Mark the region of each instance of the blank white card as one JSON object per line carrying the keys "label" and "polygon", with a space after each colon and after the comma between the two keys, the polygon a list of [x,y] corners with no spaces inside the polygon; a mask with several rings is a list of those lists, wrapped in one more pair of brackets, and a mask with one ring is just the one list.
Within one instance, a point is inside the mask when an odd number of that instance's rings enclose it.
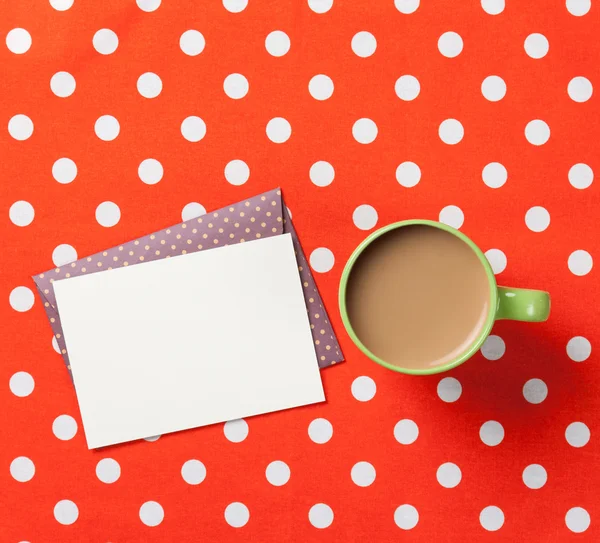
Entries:
{"label": "blank white card", "polygon": [[88,447],[93,448],[323,401],[324,395],[291,237],[287,234],[54,282],[54,287]]}

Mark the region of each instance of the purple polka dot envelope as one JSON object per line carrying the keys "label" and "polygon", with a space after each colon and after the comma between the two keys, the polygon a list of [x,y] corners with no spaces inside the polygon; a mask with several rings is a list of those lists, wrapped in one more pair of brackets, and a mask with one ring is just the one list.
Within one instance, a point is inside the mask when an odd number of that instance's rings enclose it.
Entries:
{"label": "purple polka dot envelope", "polygon": [[276,189],[48,271],[34,277],[59,348],[74,382],[89,449],[204,425],[319,402],[325,399],[318,369],[342,361],[341,351],[279,190]]}
{"label": "purple polka dot envelope", "polygon": [[55,281],[122,267],[130,266],[210,249],[289,233],[292,239],[319,367],[323,368],[343,361],[343,356],[298,237],[288,213],[280,189],[275,189],[215,211],[156,232],[36,275],[33,279],[41,297],[56,340],[56,345],[70,373],[69,355],[65,341],[53,287]]}

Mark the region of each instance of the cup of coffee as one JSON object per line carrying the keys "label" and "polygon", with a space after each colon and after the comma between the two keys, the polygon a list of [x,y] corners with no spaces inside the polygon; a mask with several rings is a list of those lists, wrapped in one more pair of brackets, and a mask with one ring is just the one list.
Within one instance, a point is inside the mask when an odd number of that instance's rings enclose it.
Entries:
{"label": "cup of coffee", "polygon": [[363,353],[382,366],[401,373],[421,375],[440,373],[460,365],[478,351],[498,318],[532,322],[546,321],[550,311],[550,298],[548,292],[497,286],[494,274],[485,256],[475,243],[458,230],[441,223],[425,220],[409,220],[388,225],[374,232],[359,245],[346,264],[340,283],[339,300],[343,322],[351,338]]}

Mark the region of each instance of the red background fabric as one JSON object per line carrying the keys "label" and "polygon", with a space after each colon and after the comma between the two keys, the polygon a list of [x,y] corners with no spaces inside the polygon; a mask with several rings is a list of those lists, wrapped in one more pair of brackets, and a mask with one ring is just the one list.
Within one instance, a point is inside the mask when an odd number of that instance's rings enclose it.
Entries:
{"label": "red background fabric", "polygon": [[[600,514],[597,430],[600,418],[596,268],[567,263],[575,250],[600,259],[598,180],[585,188],[569,170],[580,162],[599,173],[600,130],[597,90],[584,102],[586,92],[568,87],[574,77],[584,77],[595,87],[600,86],[599,6],[584,2],[507,2],[503,12],[492,16],[476,1],[423,0],[413,14],[402,13],[392,1],[336,0],[326,13],[316,13],[305,0],[251,0],[239,14],[228,11],[221,2],[163,1],[155,11],[144,11],[133,1],[76,2],[63,12],[47,1],[0,2],[0,115],[2,266],[0,405],[3,415],[0,455],[0,540],[4,542],[331,541],[596,541]],[[34,289],[30,276],[52,266],[52,253],[59,244],[70,244],[80,257],[179,221],[185,204],[196,201],[210,211],[280,185],[307,254],[325,246],[336,258],[330,272],[314,273],[347,361],[322,372],[328,403],[246,420],[250,433],[239,443],[228,441],[221,424],[98,451],[87,451],[72,385],[52,342],[39,297],[30,309],[10,293],[18,286]],[[354,225],[354,211],[366,203],[377,212],[376,227],[414,217],[438,219],[445,206],[458,206],[465,219],[460,228],[485,250],[500,249],[508,262],[497,278],[500,284],[549,290],[553,303],[551,319],[543,324],[497,323],[492,333],[504,342],[505,354],[493,361],[480,354],[448,374],[423,378],[395,374],[369,361],[347,338],[337,308],[337,286],[346,259],[368,232]],[[201,32],[207,45],[198,56],[189,56],[179,48],[180,35],[191,28]],[[274,30],[283,30],[292,42],[288,54],[275,58],[265,49],[265,37]],[[112,29],[120,39],[115,53],[102,56],[93,46],[93,35],[102,28]],[[163,91],[151,100],[140,95],[135,84],[146,71],[160,75]],[[101,141],[93,129],[102,114],[117,117],[121,130],[114,141]],[[276,116],[289,120],[292,136],[280,145],[268,139],[265,126]],[[268,464],[279,459],[287,464],[292,476],[284,486],[272,486],[264,475]],[[4,40],[13,28],[26,28],[33,42],[24,54],[14,54]],[[317,161],[328,161],[336,171],[333,183],[323,187],[311,183],[310,168]],[[465,135],[455,146],[444,143],[437,132],[445,119],[459,119]],[[351,39],[362,30],[376,37],[376,51],[365,59],[352,52]],[[310,79],[324,73],[335,83],[331,98],[317,101],[308,90]],[[250,91],[239,100],[224,93],[224,79],[233,72],[245,75]],[[237,158],[249,166],[250,178],[239,187],[225,180],[224,167]],[[492,74],[504,79],[507,95],[494,103],[482,95],[482,81]],[[184,139],[180,124],[191,115],[204,120],[207,134],[197,143]],[[77,164],[76,179],[59,184],[51,175],[54,162],[67,156]],[[75,77],[76,90],[64,99],[52,93],[50,81],[61,70]],[[394,90],[399,76],[416,76],[421,89],[414,101],[401,100]],[[481,179],[485,165],[500,162],[508,172],[507,182],[494,190]],[[140,181],[138,167],[147,158],[159,160],[165,172],[153,186]],[[408,188],[396,180],[396,168],[406,161],[417,163],[422,174],[417,185]],[[450,30],[462,36],[463,50],[452,59],[438,50],[439,37]],[[365,145],[353,138],[353,124],[364,117],[377,125],[377,139]],[[192,458],[204,463],[207,478],[191,486],[181,476],[182,465]],[[550,43],[548,53],[537,59],[527,55],[524,42],[531,33],[542,33]],[[119,205],[119,223],[105,228],[96,219],[96,208],[105,200]],[[102,458],[116,459],[122,472],[116,482],[106,485],[95,474]],[[155,528],[143,524],[139,509],[149,500],[161,504],[165,518]],[[10,135],[10,120],[22,113],[33,121],[33,134],[21,142]],[[455,488],[444,488],[437,479],[438,468],[449,461],[459,467],[462,478]],[[309,438],[308,425],[322,417],[334,427],[331,439],[319,445]],[[377,471],[373,484],[360,488],[350,476],[354,464],[365,461]],[[526,138],[526,125],[537,118],[548,124],[551,137],[541,146]],[[79,428],[71,440],[58,439],[52,429],[56,417],[73,416]],[[228,504],[241,501],[249,510],[249,521],[238,529],[224,518]],[[496,446],[485,445],[479,430],[488,420],[501,423],[505,438]],[[406,418],[418,425],[418,438],[406,446],[395,439],[394,427]],[[394,512],[405,503],[418,510],[418,524],[408,531],[397,525]],[[13,460],[28,457],[36,468],[32,479],[21,483],[10,474]],[[315,528],[308,511],[321,502],[332,508],[333,522],[326,528]],[[544,467],[548,480],[537,490],[524,484],[523,471],[533,463]],[[376,394],[366,402],[355,399],[351,385],[363,375],[375,382]],[[77,505],[78,519],[68,526],[57,521],[53,510],[62,499]],[[10,209],[18,201],[28,201],[36,212],[29,225],[15,225]],[[574,336],[588,339],[592,355],[577,363],[566,347]],[[584,423],[592,438],[570,444],[565,433],[572,422]],[[489,532],[483,509],[498,506],[505,520],[499,529]],[[20,380],[10,381],[17,372],[28,372],[36,384],[29,395],[19,398]],[[444,392],[448,376],[460,382],[461,395],[450,403]]]}

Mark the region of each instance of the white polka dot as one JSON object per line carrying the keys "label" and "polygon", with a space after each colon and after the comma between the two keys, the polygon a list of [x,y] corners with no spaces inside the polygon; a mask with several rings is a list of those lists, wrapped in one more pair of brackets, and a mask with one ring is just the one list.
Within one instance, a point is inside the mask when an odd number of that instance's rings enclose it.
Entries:
{"label": "white polka dot", "polygon": [[323,161],[318,161],[313,164],[310,169],[309,174],[312,183],[320,187],[324,187],[329,185],[333,182],[335,175],[335,171],[333,167],[329,162]]}
{"label": "white polka dot", "polygon": [[9,381],[9,387],[11,391],[15,396],[20,397],[25,397],[30,395],[33,391],[35,387],[35,382],[32,376],[28,373],[23,371],[19,371],[12,375]]}
{"label": "white polka dot", "polygon": [[505,81],[501,77],[493,75],[494,76],[489,76],[484,79],[481,86],[481,91],[484,97],[489,101],[496,102],[502,99],[506,94],[507,87]]}
{"label": "white polka dot", "polygon": [[278,30],[270,32],[265,40],[265,48],[269,54],[275,57],[281,57],[285,55],[289,50],[291,44],[289,36],[285,32]]}
{"label": "white polka dot", "polygon": [[505,434],[503,426],[499,422],[495,421],[486,421],[480,428],[479,434],[481,441],[485,444],[489,446],[497,446],[503,441]]}
{"label": "white polka dot", "polygon": [[158,441],[161,437],[161,435],[154,435],[156,436],[152,436],[144,438],[143,439],[148,442],[154,442]]}
{"label": "white polka dot", "polygon": [[360,487],[368,487],[375,481],[376,477],[376,471],[373,465],[366,461],[362,461],[357,463],[352,467],[351,472],[351,478],[354,483],[355,484]]}
{"label": "white polka dot", "polygon": [[485,359],[493,361],[498,360],[505,354],[506,348],[504,340],[500,337],[496,335],[489,335],[486,339],[481,348],[481,352]]}
{"label": "white polka dot", "polygon": [[161,4],[161,0],[136,0],[136,2],[138,6],[142,11],[147,12],[152,12],[158,9]]}
{"label": "white polka dot", "polygon": [[11,292],[9,296],[9,302],[12,308],[16,311],[21,312],[25,312],[29,310],[33,307],[35,299],[34,295],[31,289],[27,287],[23,286],[19,286],[14,288]]}
{"label": "white polka dot", "polygon": [[536,404],[542,403],[546,398],[548,394],[548,388],[544,381],[538,378],[534,378],[527,381],[523,388],[523,396],[529,403]]}
{"label": "white polka dot", "polygon": [[310,522],[313,527],[320,529],[324,529],[328,527],[332,524],[334,519],[334,515],[333,511],[329,505],[323,503],[319,503],[314,505],[310,508],[308,516]]}
{"label": "white polka dot", "polygon": [[367,58],[374,54],[377,47],[377,41],[372,33],[365,31],[360,31],[354,35],[351,41],[351,47],[353,52],[358,56],[362,58]]}
{"label": "white polka dot", "polygon": [[462,393],[462,386],[460,382],[455,378],[451,377],[447,377],[440,380],[437,387],[437,393],[440,399],[448,403],[452,403],[457,401],[460,397]]}
{"label": "white polka dot", "polygon": [[568,178],[571,185],[575,188],[580,189],[584,189],[589,187],[592,183],[594,178],[594,174],[592,169],[586,164],[582,163],[578,163],[571,167],[568,173]]}
{"label": "white polka dot", "polygon": [[499,14],[503,12],[505,8],[505,0],[481,0],[481,5],[483,10],[487,13],[491,15],[495,15]]}
{"label": "white polka dot", "polygon": [[198,460],[194,459],[190,459],[184,463],[181,469],[181,475],[184,481],[190,485],[198,485],[204,481],[206,477],[206,469],[204,464]]}
{"label": "white polka dot", "polygon": [[544,467],[538,464],[532,464],[527,466],[524,470],[522,474],[522,478],[524,483],[528,488],[533,489],[540,489],[546,484],[547,480],[547,473]]}
{"label": "white polka dot", "polygon": [[226,422],[223,429],[225,436],[230,442],[237,443],[244,441],[247,437],[249,433],[249,427],[247,423],[244,419],[238,419]]}
{"label": "white polka dot", "polygon": [[398,11],[404,14],[410,14],[415,12],[418,8],[420,4],[420,0],[394,0],[394,5]]}
{"label": "white polka dot", "polygon": [[566,0],[566,7],[570,14],[577,16],[582,16],[588,13],[591,8],[591,0]]}
{"label": "white polka dot", "polygon": [[539,119],[530,121],[526,126],[525,131],[525,136],[528,142],[536,146],[540,146],[545,144],[549,140],[551,132],[550,133],[550,128],[547,123]]}
{"label": "white polka dot", "polygon": [[237,13],[241,12],[246,8],[248,4],[248,0],[223,0],[223,5],[227,11],[233,13]]}
{"label": "white polka dot", "polygon": [[74,0],[50,0],[50,4],[55,10],[60,11],[65,11],[69,9],[73,6]]}
{"label": "white polka dot", "polygon": [[495,275],[502,273],[506,269],[507,263],[507,258],[505,254],[499,249],[493,249],[486,251],[485,255],[490,264]]}
{"label": "white polka dot", "polygon": [[204,50],[206,42],[202,33],[194,29],[190,29],[181,34],[179,43],[181,51],[189,56],[197,56]]}
{"label": "white polka dot", "polygon": [[464,214],[462,210],[457,206],[453,205],[448,205],[441,210],[439,214],[439,221],[456,229],[460,229],[464,222]]}
{"label": "white polka dot", "polygon": [[79,511],[77,505],[73,501],[69,500],[61,500],[55,505],[54,510],[54,516],[57,522],[63,525],[71,525],[77,521],[79,515]]}
{"label": "white polka dot", "polygon": [[113,227],[119,222],[121,215],[120,209],[118,205],[113,202],[106,201],[98,205],[96,209],[95,216],[97,221],[101,226],[106,227]]}
{"label": "white polka dot", "polygon": [[283,461],[278,460],[270,463],[267,467],[265,473],[267,479],[270,484],[277,487],[285,485],[289,481],[291,473],[289,466]]}
{"label": "white polka dot", "polygon": [[62,184],[67,184],[72,182],[76,178],[78,170],[76,165],[74,161],[69,158],[64,157],[55,161],[52,167],[52,175],[56,181]]}
{"label": "white polka dot", "polygon": [[16,458],[11,462],[10,467],[10,473],[13,478],[14,479],[19,482],[28,482],[34,477],[35,473],[35,466],[32,460],[26,457],[22,456]]}
{"label": "white polka dot", "polygon": [[584,508],[580,507],[573,507],[566,512],[565,521],[566,525],[569,530],[575,533],[581,533],[586,531],[589,527],[591,523],[591,518],[588,512]]}
{"label": "white polka dot", "polygon": [[402,163],[397,167],[396,172],[396,179],[399,184],[407,188],[415,187],[419,182],[421,178],[421,171],[418,165],[413,162],[408,161]]}
{"label": "white polka dot", "polygon": [[207,131],[205,122],[200,118],[196,116],[189,116],[182,122],[181,127],[181,133],[185,139],[191,142],[197,142],[201,140],[205,137]]}
{"label": "white polka dot", "polygon": [[101,29],[96,32],[93,37],[93,45],[95,50],[102,55],[109,55],[115,52],[119,44],[119,39],[115,32],[109,29]]}
{"label": "white polka dot", "polygon": [[566,427],[565,436],[566,440],[571,447],[579,448],[583,447],[589,442],[591,435],[590,430],[587,425],[581,422],[573,422]]}
{"label": "white polka dot", "polygon": [[181,215],[183,221],[188,221],[192,219],[198,218],[206,213],[206,209],[199,203],[195,202],[191,202],[186,204],[182,210]]}
{"label": "white polka dot", "polygon": [[525,217],[525,222],[528,228],[534,232],[541,232],[547,229],[550,223],[550,215],[548,211],[544,208],[540,206],[534,206],[527,211]]}
{"label": "white polka dot", "polygon": [[14,28],[7,33],[6,40],[7,47],[13,54],[24,54],[29,50],[32,44],[32,39],[30,33],[26,30],[22,28]]}
{"label": "white polka dot", "polygon": [[566,348],[567,353],[570,359],[576,362],[582,362],[588,359],[591,354],[592,348],[590,341],[584,337],[580,336],[575,336],[568,341]]}
{"label": "white polka dot", "polygon": [[63,72],[58,72],[53,75],[50,81],[50,86],[53,93],[57,96],[63,98],[67,97],[73,94],[76,88],[76,82],[74,77],[68,72],[62,71]]}
{"label": "white polka dot", "polygon": [[400,444],[404,445],[408,445],[414,443],[418,437],[419,431],[417,424],[413,421],[409,419],[403,419],[396,423],[394,430],[394,437]]}
{"label": "white polka dot", "polygon": [[76,435],[78,427],[77,423],[74,418],[68,415],[64,414],[59,416],[53,421],[52,430],[55,436],[59,439],[65,441],[72,439]]}
{"label": "white polka dot", "polygon": [[60,244],[53,250],[52,257],[53,262],[56,267],[60,267],[66,264],[70,263],[78,259],[77,253],[74,247],[68,244]]}
{"label": "white polka dot", "polygon": [[313,98],[317,100],[322,101],[326,100],[331,97],[334,91],[334,85],[332,79],[326,75],[322,74],[318,74],[311,78],[308,86],[309,92]]}
{"label": "white polka dot", "polygon": [[359,376],[352,382],[351,389],[352,394],[356,400],[363,402],[369,401],[375,396],[376,392],[376,385],[375,381],[371,378],[367,376]]}
{"label": "white polka dot", "polygon": [[277,117],[272,119],[267,123],[266,130],[267,137],[273,142],[278,144],[286,142],[290,138],[292,131],[290,123],[286,119],[279,117]]}
{"label": "white polka dot", "polygon": [[161,524],[164,518],[164,510],[162,506],[158,503],[154,501],[145,502],[140,508],[139,513],[140,520],[147,526],[152,527],[157,526]]}
{"label": "white polka dot", "polygon": [[378,134],[378,128],[375,122],[368,118],[361,118],[354,123],[352,128],[352,132],[354,139],[358,142],[362,144],[369,144],[373,142],[376,138]]}
{"label": "white polka dot", "polygon": [[396,525],[400,528],[404,530],[410,530],[414,528],[417,524],[419,520],[419,515],[417,509],[413,506],[409,504],[403,504],[396,509],[394,513],[394,521]]}
{"label": "white polka dot", "polygon": [[402,100],[407,101],[412,101],[419,95],[420,91],[420,84],[417,78],[411,75],[404,75],[397,79],[395,86],[395,92],[398,97]]}
{"label": "white polka dot", "polygon": [[111,484],[117,481],[120,477],[121,473],[121,469],[119,463],[115,460],[111,458],[104,458],[97,463],[96,468],[96,475],[98,479],[102,482],[107,484]]}
{"label": "white polka dot", "polygon": [[10,119],[8,123],[8,132],[13,139],[20,141],[25,141],[32,136],[34,129],[34,125],[31,119],[27,116],[23,114],[17,114]]}
{"label": "white polka dot", "polygon": [[321,14],[325,13],[329,11],[333,5],[333,0],[308,0],[309,7],[312,11],[316,13]]}
{"label": "white polka dot", "polygon": [[463,48],[463,41],[460,35],[455,32],[449,31],[441,35],[438,41],[438,49],[442,55],[448,58],[455,58],[462,52]]}
{"label": "white polka dot", "polygon": [[57,354],[61,354],[60,345],[59,347],[58,342],[55,336],[52,336],[52,346],[55,351]]}
{"label": "white polka dot", "polygon": [[591,82],[587,78],[580,76],[574,78],[569,82],[568,87],[568,92],[569,96],[572,100],[576,102],[581,103],[588,101],[591,97],[593,92],[593,87]]}
{"label": "white polka dot", "polygon": [[377,224],[378,216],[377,212],[373,206],[365,204],[362,204],[355,209],[353,213],[353,222],[356,227],[362,230],[369,230],[373,228]]}
{"label": "white polka dot", "polygon": [[483,168],[482,173],[482,179],[487,186],[491,188],[498,188],[502,186],[506,183],[508,177],[508,173],[505,167],[501,163],[493,162],[488,164]]}
{"label": "white polka dot", "polygon": [[525,51],[528,56],[534,59],[540,59],[544,57],[548,53],[549,49],[549,43],[547,39],[544,35],[537,33],[533,33],[528,36],[525,41],[524,44]]}
{"label": "white polka dot", "polygon": [[486,506],[481,512],[479,518],[480,523],[483,528],[488,531],[497,531],[503,526],[505,518],[503,511],[499,507],[495,506]]}
{"label": "white polka dot", "polygon": [[568,262],[568,267],[571,272],[572,273],[577,276],[583,276],[588,274],[592,270],[593,264],[593,259],[591,255],[587,251],[583,250],[576,250],[569,255]]}
{"label": "white polka dot", "polygon": [[225,168],[224,173],[226,179],[230,184],[238,186],[242,185],[248,181],[250,174],[250,170],[248,166],[244,161],[237,159],[231,161],[227,164]]}
{"label": "white polka dot", "polygon": [[224,514],[226,522],[231,526],[235,528],[240,528],[244,526],[248,523],[250,517],[250,513],[248,507],[244,504],[240,502],[235,502],[228,505],[225,510]]}
{"label": "white polka dot", "polygon": [[458,143],[463,139],[464,135],[464,129],[462,125],[458,120],[454,119],[445,119],[440,125],[438,131],[439,136],[441,140],[445,143],[449,145],[454,145]]}
{"label": "white polka dot", "polygon": [[308,430],[308,434],[310,438],[314,443],[321,444],[327,443],[331,438],[333,434],[333,427],[331,423],[326,419],[322,418],[317,418],[312,421],[309,425]]}
{"label": "white polka dot", "polygon": [[150,158],[142,161],[138,168],[138,175],[141,181],[149,185],[153,185],[161,181],[164,173],[163,166],[159,161],[155,159]]}
{"label": "white polka dot", "polygon": [[325,273],[329,271],[333,268],[335,262],[335,258],[333,252],[327,248],[321,247],[312,251],[309,260],[310,260],[310,264],[313,270],[319,273]]}
{"label": "white polka dot", "polygon": [[436,475],[437,480],[440,485],[445,488],[455,488],[460,483],[462,478],[462,474],[460,469],[455,463],[448,462],[439,466]]}
{"label": "white polka dot", "polygon": [[144,97],[149,99],[156,98],[162,91],[163,86],[161,78],[157,74],[150,72],[146,72],[139,77],[137,81],[137,89],[140,95]]}
{"label": "white polka dot", "polygon": [[108,115],[103,115],[96,120],[94,129],[96,134],[98,138],[104,141],[112,141],[117,138],[120,132],[120,125],[118,121],[114,116]]}
{"label": "white polka dot", "polygon": [[11,221],[14,225],[22,227],[27,226],[34,220],[35,212],[33,206],[29,202],[21,200],[16,202],[12,204],[9,210],[9,217]]}
{"label": "white polka dot", "polygon": [[234,73],[227,76],[224,81],[223,86],[224,91],[226,95],[230,98],[235,99],[240,99],[246,96],[249,90],[249,83],[246,77],[238,73]]}

